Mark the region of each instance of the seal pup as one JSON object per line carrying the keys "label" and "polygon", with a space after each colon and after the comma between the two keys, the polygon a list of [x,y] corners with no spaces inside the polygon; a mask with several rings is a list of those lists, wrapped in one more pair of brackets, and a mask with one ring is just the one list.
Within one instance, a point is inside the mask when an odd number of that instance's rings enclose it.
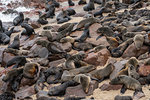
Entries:
{"label": "seal pup", "polygon": [[13,21],[14,26],[16,26],[21,25],[21,24],[24,20],[24,15],[21,11],[19,14]]}
{"label": "seal pup", "polygon": [[95,70],[91,72],[88,74],[91,78],[99,80],[99,82],[103,81],[105,78],[109,77],[109,76],[112,72],[114,69],[115,68],[113,64],[110,63],[106,65],[103,69]]}
{"label": "seal pup", "polygon": [[7,68],[15,64],[16,65],[12,68],[18,68],[20,66],[24,66],[25,64],[26,62],[27,64],[27,61],[25,57],[21,56],[17,56],[8,61],[5,67],[6,68]]}
{"label": "seal pup", "polygon": [[48,21],[47,21],[45,16],[42,16],[42,12],[39,11],[38,14],[39,12],[39,20],[38,18],[37,22],[42,25],[48,24]]}
{"label": "seal pup", "polygon": [[88,4],[83,7],[83,10],[86,11],[90,11],[95,10],[94,1],[95,0],[90,0]]}
{"label": "seal pup", "polygon": [[51,4],[47,12],[46,13],[45,17],[48,18],[53,18],[55,15],[55,5],[53,4]]}
{"label": "seal pup", "polygon": [[85,24],[85,29],[84,27],[83,33],[79,38],[74,41],[78,42],[84,42],[88,37],[91,38],[89,31],[89,29],[90,23],[86,23],[88,24]]}
{"label": "seal pup", "polygon": [[50,89],[48,93],[49,96],[59,96],[64,95],[67,88],[68,87],[72,86],[76,86],[79,84],[77,82],[73,81],[66,81],[68,82],[64,82],[63,84],[56,86],[55,86],[51,88]]}
{"label": "seal pup", "polygon": [[76,13],[76,11],[72,8],[67,8],[66,11],[67,11],[69,16],[77,14]]}
{"label": "seal pup", "polygon": [[79,0],[78,5],[82,5],[87,4],[86,1],[87,0]]}
{"label": "seal pup", "polygon": [[75,5],[72,0],[68,0],[69,7],[70,6],[74,6]]}
{"label": "seal pup", "polygon": [[35,32],[33,28],[32,29],[32,25],[31,27],[30,25],[26,23],[22,23],[21,26],[21,27],[25,29],[26,34],[28,37],[24,40],[28,40],[26,39],[30,38],[30,36],[34,33],[35,35]]}
{"label": "seal pup", "polygon": [[144,36],[140,34],[136,34],[138,35],[135,35],[133,39],[135,46],[137,50],[141,50],[139,49],[143,46],[144,40]]}
{"label": "seal pup", "polygon": [[77,62],[84,59],[87,55],[83,52],[79,52],[79,53],[72,56],[67,59],[65,63],[65,67],[68,69],[72,69],[76,68],[75,63],[76,62]]}
{"label": "seal pup", "polygon": [[71,20],[70,16],[69,16],[67,11],[63,9],[62,10],[56,17],[57,23],[60,24],[68,21]]}
{"label": "seal pup", "polygon": [[68,43],[66,42],[74,43],[75,41],[75,39],[69,36],[68,36],[66,37],[65,37],[61,39],[60,38],[60,43]]}
{"label": "seal pup", "polygon": [[118,76],[110,81],[110,84],[113,85],[123,85],[120,92],[123,94],[125,93],[127,89],[134,90],[135,91],[134,94],[135,96],[138,92],[142,92],[143,94],[141,83],[140,85],[139,81],[131,77],[125,75],[122,75]]}
{"label": "seal pup", "polygon": [[5,32],[6,35],[10,37],[13,32],[15,27],[12,27],[10,30]]}
{"label": "seal pup", "polygon": [[103,16],[103,12],[105,11],[105,7],[102,7],[99,11],[94,13],[94,17],[98,16],[102,17],[100,16]]}
{"label": "seal pup", "polygon": [[47,2],[53,2],[51,3],[55,5],[55,7],[59,8],[60,4],[60,3],[55,0],[47,0]]}
{"label": "seal pup", "polygon": [[88,93],[91,80],[92,79],[88,76],[84,74],[79,74],[75,76],[73,80],[81,84],[84,92],[87,93]]}
{"label": "seal pup", "polygon": [[0,21],[0,32],[2,33],[7,31],[7,28],[6,30],[4,26],[3,28],[3,24],[1,20]]}
{"label": "seal pup", "polygon": [[135,67],[134,66],[130,64],[129,66],[128,64],[128,76],[132,77],[136,79],[139,79],[140,77],[140,76],[137,72]]}
{"label": "seal pup", "polygon": [[86,51],[91,49],[94,48],[94,45],[90,43],[84,42],[75,42],[73,45],[73,49],[81,51],[79,50],[83,51]]}
{"label": "seal pup", "polygon": [[37,64],[35,63],[26,63],[24,67],[23,68],[23,75],[25,78],[34,79],[36,77],[39,70],[39,68]]}
{"label": "seal pup", "polygon": [[8,44],[10,41],[10,37],[8,36],[4,33],[0,33],[0,44]]}
{"label": "seal pup", "polygon": [[18,49],[19,51],[20,44],[19,35],[15,36],[17,37],[14,37],[14,39],[13,43],[8,46],[8,48]]}

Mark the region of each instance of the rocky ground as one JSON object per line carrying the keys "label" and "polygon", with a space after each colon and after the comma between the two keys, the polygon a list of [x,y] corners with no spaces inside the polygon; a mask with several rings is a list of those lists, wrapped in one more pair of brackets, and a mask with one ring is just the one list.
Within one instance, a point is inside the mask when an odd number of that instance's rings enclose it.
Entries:
{"label": "rocky ground", "polygon": [[[92,24],[89,28],[91,38],[87,38],[84,43],[89,43],[88,45],[93,45],[87,50],[83,49],[87,48],[87,44],[84,48],[84,44],[81,46],[75,46],[75,43],[65,42],[67,43],[61,43],[57,41],[53,41],[56,37],[58,33],[58,29],[63,25],[67,23],[78,23],[84,19],[84,15],[87,15],[87,12],[83,11],[83,5],[77,5],[77,1],[74,1],[76,5],[72,7],[76,10],[76,15],[71,16],[71,20],[65,23],[61,24],[57,24],[56,17],[52,19],[48,19],[48,24],[44,25],[40,25],[35,21],[38,17],[37,11],[39,10],[43,11],[45,6],[40,0],[32,1],[31,5],[27,4],[29,2],[25,2],[24,6],[25,5],[32,6],[39,6],[40,8],[37,7],[36,9],[29,13],[27,12],[24,13],[26,17],[31,17],[29,24],[34,28],[36,35],[32,35],[29,39],[25,41],[26,36],[20,37],[20,47],[19,54],[17,53],[6,52],[5,50],[8,45],[1,45],[0,52],[0,60],[1,64],[0,71],[0,93],[1,94],[7,91],[12,91],[10,88],[13,83],[9,82],[5,82],[2,80],[8,72],[12,70],[13,65],[8,68],[4,68],[9,60],[10,60],[16,56],[25,56],[28,63],[34,62],[38,64],[39,69],[38,73],[33,73],[37,75],[34,79],[30,79],[23,76],[21,80],[17,86],[19,87],[14,93],[16,97],[15,99],[22,100],[36,100],[37,98],[44,97],[50,98],[53,97],[62,100],[66,97],[72,96],[73,95],[79,97],[86,97],[85,100],[89,100],[92,96],[96,100],[114,100],[115,95],[127,96],[132,96],[136,100],[140,99],[141,100],[149,100],[150,98],[149,92],[150,94],[148,83],[144,83],[142,87],[144,95],[140,96],[140,94],[133,96],[134,91],[129,89],[122,95],[120,92],[122,85],[110,85],[109,83],[113,78],[118,76],[118,74],[125,66],[128,60],[132,57],[136,57],[138,61],[139,67],[137,71],[141,78],[146,77],[150,74],[150,64],[146,65],[145,63],[150,57],[149,51],[150,43],[150,10],[149,1],[145,2],[140,2],[138,6],[132,5],[130,3],[128,8],[126,8],[127,12],[120,7],[114,14],[110,13],[111,12],[102,14],[104,17],[100,19],[98,23]],[[84,92],[81,85],[67,87],[64,96],[50,96],[46,94],[53,89],[51,88],[62,84],[59,82],[55,84],[48,84],[48,82],[53,81],[55,75],[49,75],[44,83],[45,85],[44,89],[40,88],[38,92],[35,91],[34,87],[36,84],[39,77],[40,69],[44,68],[46,70],[55,67],[53,68],[63,69],[64,73],[66,66],[63,64],[68,60],[61,54],[63,53],[57,54],[53,54],[47,47],[42,45],[38,45],[37,41],[43,41],[41,40],[50,42],[55,44],[55,49],[59,49],[60,51],[67,52],[67,54],[74,55],[83,50],[87,55],[88,56],[82,60],[91,66],[92,64],[94,69],[96,66],[96,70],[103,69],[107,64],[112,63],[115,68],[112,72],[107,79],[99,83],[99,82],[92,80],[90,83],[89,90],[87,94]],[[117,39],[117,43],[118,43],[116,48],[120,47],[123,52],[119,57],[114,56],[115,52],[116,53],[120,51],[113,52],[114,46],[113,48],[113,43],[108,41],[104,35],[111,31],[113,32],[110,37]],[[124,45],[127,40],[136,37],[134,36],[138,34],[142,34],[144,38],[145,36],[143,43],[138,51],[135,45],[135,41],[133,41],[126,46]],[[20,35],[23,30],[19,25],[15,29],[16,32],[11,35],[11,39],[10,44],[12,43],[15,36]],[[82,35],[83,31],[75,31],[70,34],[75,40]],[[104,48],[96,52],[91,52],[96,47],[100,45],[110,48]],[[108,29],[102,32],[98,32],[99,28],[104,28],[103,26],[109,27]],[[66,9],[67,2],[61,1],[62,7]],[[100,8],[98,4],[94,4],[97,9],[92,12],[99,11]],[[61,8],[57,8],[55,13],[59,13]],[[97,40],[95,39],[101,34],[103,34],[101,38]],[[21,53],[26,50],[25,54]],[[41,100],[49,100],[47,99],[38,99]],[[112,6],[111,10],[115,9]],[[108,2],[113,4],[115,2]],[[51,29],[44,29],[48,27]],[[113,36],[119,34],[119,36]],[[49,56],[46,50],[48,50]],[[148,35],[148,38],[145,37]],[[116,19],[114,20],[110,18]],[[81,45],[79,41],[79,45]],[[57,80],[61,80],[60,78]],[[0,95],[1,99],[2,95]]]}

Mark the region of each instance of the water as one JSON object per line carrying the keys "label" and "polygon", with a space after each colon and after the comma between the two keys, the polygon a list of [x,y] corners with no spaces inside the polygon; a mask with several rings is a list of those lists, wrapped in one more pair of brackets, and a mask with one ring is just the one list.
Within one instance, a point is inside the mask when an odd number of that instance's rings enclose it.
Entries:
{"label": "water", "polygon": [[[0,12],[0,18],[2,21],[3,22],[12,22],[13,20],[17,15],[16,14],[12,14],[6,15],[2,14],[2,12]],[[7,5],[10,3],[14,2],[18,2],[22,3],[23,0],[0,0],[0,4],[1,2],[2,4],[0,7],[6,8],[7,10]],[[21,6],[17,8],[15,8],[16,11],[21,12],[28,12],[34,9],[32,8],[28,8]]]}

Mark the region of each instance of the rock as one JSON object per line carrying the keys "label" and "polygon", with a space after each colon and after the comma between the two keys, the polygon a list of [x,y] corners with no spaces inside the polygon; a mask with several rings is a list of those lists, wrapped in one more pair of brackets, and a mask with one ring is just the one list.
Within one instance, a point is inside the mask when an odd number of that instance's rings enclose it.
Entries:
{"label": "rock", "polygon": [[5,88],[2,86],[6,83],[3,81],[2,80],[3,76],[1,76],[0,79],[0,94],[3,93],[2,90],[2,88]]}
{"label": "rock", "polygon": [[44,58],[42,58],[37,61],[41,66],[47,66],[49,64],[49,60]]}
{"label": "rock", "polygon": [[3,55],[2,59],[2,63],[1,66],[5,67],[6,63],[10,60],[16,56],[13,54],[4,52]]}
{"label": "rock", "polygon": [[46,91],[42,91],[42,90],[38,92],[36,96],[37,98],[44,97],[42,96],[47,97],[49,96],[47,94],[49,93]]}
{"label": "rock", "polygon": [[62,59],[50,62],[49,65],[51,67],[55,67],[62,63],[64,63],[66,60],[64,58]]}
{"label": "rock", "polygon": [[29,85],[29,86],[33,85],[36,81],[36,79],[30,79],[23,77],[21,81],[20,86],[24,86]]}
{"label": "rock", "polygon": [[112,85],[104,83],[102,86],[100,86],[101,91],[108,91],[113,90],[117,90],[121,89],[122,85]]}
{"label": "rock", "polygon": [[42,47],[38,53],[38,56],[41,58],[48,58],[49,52],[47,48],[45,47],[43,47],[43,49]]}
{"label": "rock", "polygon": [[145,94],[141,92],[138,92],[134,97],[133,95],[133,100],[138,100],[143,97],[145,97]]}
{"label": "rock", "polygon": [[88,54],[88,57],[83,60],[88,63],[96,66],[101,65],[99,66],[104,66],[106,63],[109,57],[111,56],[109,51],[105,48],[96,53],[93,52]]}
{"label": "rock", "polygon": [[42,26],[37,22],[31,22],[31,24],[30,24],[33,28],[34,29],[40,28]]}
{"label": "rock", "polygon": [[23,99],[24,100],[24,98],[34,95],[36,93],[34,89],[34,86],[30,86],[30,87],[27,86],[22,88],[18,91],[17,91],[15,95],[17,99]]}
{"label": "rock", "polygon": [[92,95],[94,90],[97,88],[98,88],[98,82],[94,81],[93,80],[90,84],[89,91],[87,94],[83,91],[82,86],[80,85],[73,87],[68,87],[66,90],[65,97],[68,97],[72,95],[79,97],[83,97]]}
{"label": "rock", "polygon": [[130,4],[131,2],[131,0],[122,0],[122,3]]}
{"label": "rock", "polygon": [[40,45],[35,44],[35,46],[34,44],[30,50],[30,53],[27,55],[30,57],[37,57],[40,50],[41,50],[42,46]]}
{"label": "rock", "polygon": [[0,48],[0,63],[2,63],[3,53],[5,49],[6,48]]}
{"label": "rock", "polygon": [[22,36],[22,38],[20,40],[20,47],[21,45],[24,50],[28,50],[34,45],[35,41],[41,38],[42,37],[36,37],[35,35],[31,35],[30,38],[25,41],[23,40],[27,37],[26,36]]}
{"label": "rock", "polygon": [[69,42],[65,42],[67,43],[60,43],[60,45],[63,50],[63,51],[67,51],[67,52],[71,51],[72,47],[72,44]]}
{"label": "rock", "polygon": [[114,64],[115,68],[111,74],[110,75],[110,80],[111,80],[117,76],[118,75],[118,71],[119,73],[120,71],[124,66],[127,62],[129,60],[121,60],[123,61],[118,61]]}
{"label": "rock", "polygon": [[133,42],[124,52],[122,56],[123,58],[130,57],[138,57],[143,54],[147,52],[148,52],[148,46],[146,46],[140,47],[142,48],[138,51],[135,46]]}
{"label": "rock", "polygon": [[139,69],[138,73],[142,76],[148,76],[150,73],[150,66],[149,65],[145,66],[147,65],[143,65],[139,67]]}
{"label": "rock", "polygon": [[47,37],[49,41],[52,41],[52,34],[50,30],[43,30],[41,33],[41,35]]}

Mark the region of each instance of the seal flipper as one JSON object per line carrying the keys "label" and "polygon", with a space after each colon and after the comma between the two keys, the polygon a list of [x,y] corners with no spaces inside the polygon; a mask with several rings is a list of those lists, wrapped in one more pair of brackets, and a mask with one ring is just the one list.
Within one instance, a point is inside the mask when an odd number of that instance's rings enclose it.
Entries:
{"label": "seal flipper", "polygon": [[99,35],[96,39],[97,40],[103,36]]}
{"label": "seal flipper", "polygon": [[125,93],[127,89],[125,85],[123,85],[120,91],[121,94],[124,94]]}

